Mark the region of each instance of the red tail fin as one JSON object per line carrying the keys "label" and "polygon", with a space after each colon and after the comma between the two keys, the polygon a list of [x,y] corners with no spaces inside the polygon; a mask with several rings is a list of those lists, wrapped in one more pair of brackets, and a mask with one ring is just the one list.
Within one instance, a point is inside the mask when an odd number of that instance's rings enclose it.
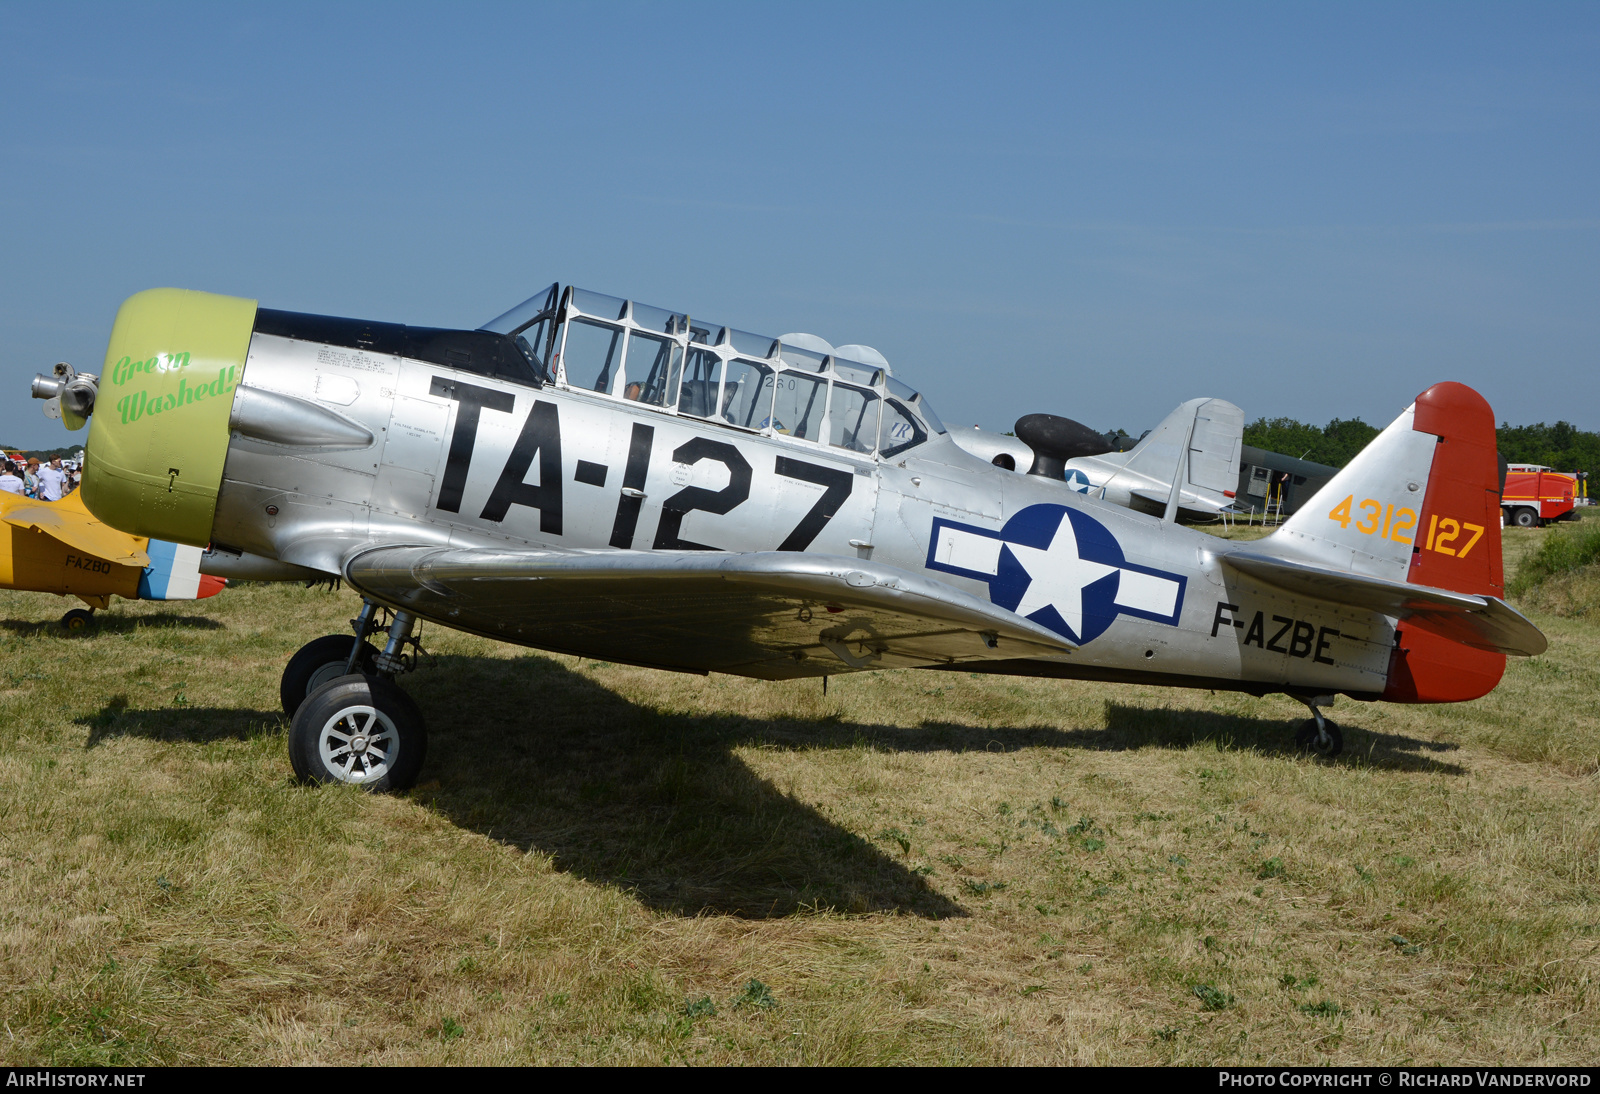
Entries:
{"label": "red tail fin", "polygon": [[[1433,385],[1416,400],[1413,428],[1438,436],[1407,578],[1412,583],[1479,595],[1504,597],[1500,528],[1499,476],[1493,413],[1487,401],[1470,387],[1453,381]],[[1505,655],[1468,648],[1434,633],[1414,619],[1399,625],[1384,699],[1401,702],[1450,702],[1477,698],[1494,689],[1504,671]]]}
{"label": "red tail fin", "polygon": [[1414,429],[1438,435],[1408,578],[1410,582],[1460,592],[1503,597],[1504,587],[1501,550],[1499,476],[1493,411],[1480,394],[1461,383],[1446,382],[1433,385],[1415,401]]}

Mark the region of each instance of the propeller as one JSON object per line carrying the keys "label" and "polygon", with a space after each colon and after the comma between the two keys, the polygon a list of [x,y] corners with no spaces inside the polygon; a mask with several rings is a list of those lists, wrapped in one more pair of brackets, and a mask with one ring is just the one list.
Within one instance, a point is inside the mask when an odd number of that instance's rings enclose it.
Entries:
{"label": "propeller", "polygon": [[1050,414],[1036,413],[1018,419],[1014,427],[1014,434],[1034,451],[1034,461],[1028,473],[1061,480],[1065,480],[1065,461],[1074,458],[1099,455],[1115,450],[1105,436],[1074,420]]}
{"label": "propeller", "polygon": [[92,414],[97,394],[97,378],[92,374],[76,372],[71,365],[63,362],[53,367],[54,378],[38,374],[32,384],[32,397],[47,401],[44,410],[47,417],[62,420],[68,428],[74,430],[82,428],[88,416]]}

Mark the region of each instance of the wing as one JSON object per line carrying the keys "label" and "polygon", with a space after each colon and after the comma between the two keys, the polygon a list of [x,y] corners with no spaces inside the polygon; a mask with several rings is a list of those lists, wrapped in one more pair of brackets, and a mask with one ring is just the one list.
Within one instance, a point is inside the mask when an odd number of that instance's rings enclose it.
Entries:
{"label": "wing", "polygon": [[149,559],[143,547],[145,541],[105,525],[88,512],[82,502],[80,492],[75,492],[56,502],[47,502],[24,498],[4,506],[0,519],[13,526],[36,529],[82,552],[119,565],[142,567],[149,566]]}
{"label": "wing", "polygon": [[451,627],[528,646],[659,668],[780,679],[837,674],[860,669],[913,667],[1066,653],[1074,646],[1050,630],[940,582],[863,560],[795,552],[687,553],[461,549],[432,547],[381,547],[356,556],[344,568],[353,587],[380,601]]}
{"label": "wing", "polygon": [[1221,557],[1231,567],[1278,588],[1324,600],[1383,613],[1398,618],[1420,618],[1442,636],[1474,648],[1524,656],[1542,654],[1548,646],[1546,638],[1529,620],[1498,598],[1450,591],[1370,576],[1332,570],[1293,561],[1246,552],[1234,552]]}

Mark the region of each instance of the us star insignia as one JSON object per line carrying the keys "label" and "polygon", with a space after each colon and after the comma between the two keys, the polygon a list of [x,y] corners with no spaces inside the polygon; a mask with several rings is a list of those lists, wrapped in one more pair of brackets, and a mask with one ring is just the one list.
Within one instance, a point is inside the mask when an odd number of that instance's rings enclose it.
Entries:
{"label": "us star insignia", "polygon": [[992,602],[1043,625],[1081,644],[1094,640],[1123,614],[1177,626],[1186,585],[1185,576],[1127,562],[1114,535],[1094,517],[1062,505],[1038,504],[1017,512],[998,531],[939,518],[934,519],[926,567],[987,582]]}

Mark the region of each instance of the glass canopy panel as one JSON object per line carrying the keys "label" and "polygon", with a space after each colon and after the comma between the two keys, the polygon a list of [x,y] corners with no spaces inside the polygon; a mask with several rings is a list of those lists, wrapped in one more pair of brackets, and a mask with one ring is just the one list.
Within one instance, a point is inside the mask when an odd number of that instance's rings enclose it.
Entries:
{"label": "glass canopy panel", "polygon": [[621,320],[627,302],[621,299],[581,289],[573,288],[572,293],[572,305],[583,314],[609,320]]}
{"label": "glass canopy panel", "polygon": [[567,385],[576,389],[608,393],[619,370],[623,334],[622,330],[583,319],[575,319],[569,322],[562,359]]}
{"label": "glass canopy panel", "polygon": [[749,357],[762,358],[770,358],[776,345],[776,340],[770,337],[752,334],[743,331],[729,329],[730,341],[735,352]]}
{"label": "glass canopy panel", "polygon": [[943,434],[947,432],[938,416],[919,392],[891,376],[886,382],[890,394],[898,397],[912,408],[934,432]]}
{"label": "glass canopy panel", "polygon": [[625,368],[626,384],[624,391],[625,398],[660,407],[673,405],[678,396],[678,384],[683,361],[683,349],[674,339],[660,338],[634,331],[629,336]]}
{"label": "glass canopy panel", "polygon": [[875,392],[835,383],[832,390],[829,412],[829,445],[867,454],[875,447],[879,423],[879,399]]}
{"label": "glass canopy panel", "polygon": [[691,344],[687,356],[679,407],[680,413],[702,418],[711,418],[716,414],[721,367],[721,359],[714,351]]}
{"label": "glass canopy panel", "polygon": [[516,334],[515,341],[518,348],[528,360],[540,382],[547,382],[551,377],[551,371],[548,366],[547,354],[549,349],[547,344],[553,323],[553,316],[545,315]]}
{"label": "glass canopy panel", "polygon": [[824,353],[783,345],[781,353],[782,358],[787,366],[806,372],[815,373],[822,371],[826,361],[826,357]]}
{"label": "glass canopy panel", "polygon": [[694,323],[689,328],[690,341],[707,345],[714,345],[719,344],[725,329],[715,324]]}
{"label": "glass canopy panel", "polygon": [[686,319],[683,315],[652,306],[633,302],[631,316],[635,324],[651,332],[674,334],[680,333],[686,329]]}
{"label": "glass canopy panel", "polygon": [[747,429],[764,428],[773,400],[773,370],[765,364],[739,359],[728,360],[722,391],[722,406],[719,415],[728,423]]}
{"label": "glass canopy panel", "polygon": [[883,457],[892,457],[926,440],[928,434],[906,405],[896,399],[885,399],[880,442],[880,450]]}
{"label": "glass canopy panel", "polygon": [[806,375],[802,372],[786,370],[777,375],[774,406],[769,420],[760,424],[763,428],[770,425],[776,432],[807,440],[819,441],[827,396],[827,383],[825,379]]}
{"label": "glass canopy panel", "polygon": [[926,423],[936,433],[945,435],[948,431],[925,397],[919,394],[914,405],[915,409],[919,412]]}
{"label": "glass canopy panel", "polygon": [[865,386],[879,386],[883,374],[882,369],[853,363],[835,357],[833,364],[834,372],[838,377],[847,381]]}
{"label": "glass canopy panel", "polygon": [[558,301],[559,284],[553,283],[546,289],[484,324],[478,329],[501,334],[511,334],[526,326],[543,313],[554,308]]}

